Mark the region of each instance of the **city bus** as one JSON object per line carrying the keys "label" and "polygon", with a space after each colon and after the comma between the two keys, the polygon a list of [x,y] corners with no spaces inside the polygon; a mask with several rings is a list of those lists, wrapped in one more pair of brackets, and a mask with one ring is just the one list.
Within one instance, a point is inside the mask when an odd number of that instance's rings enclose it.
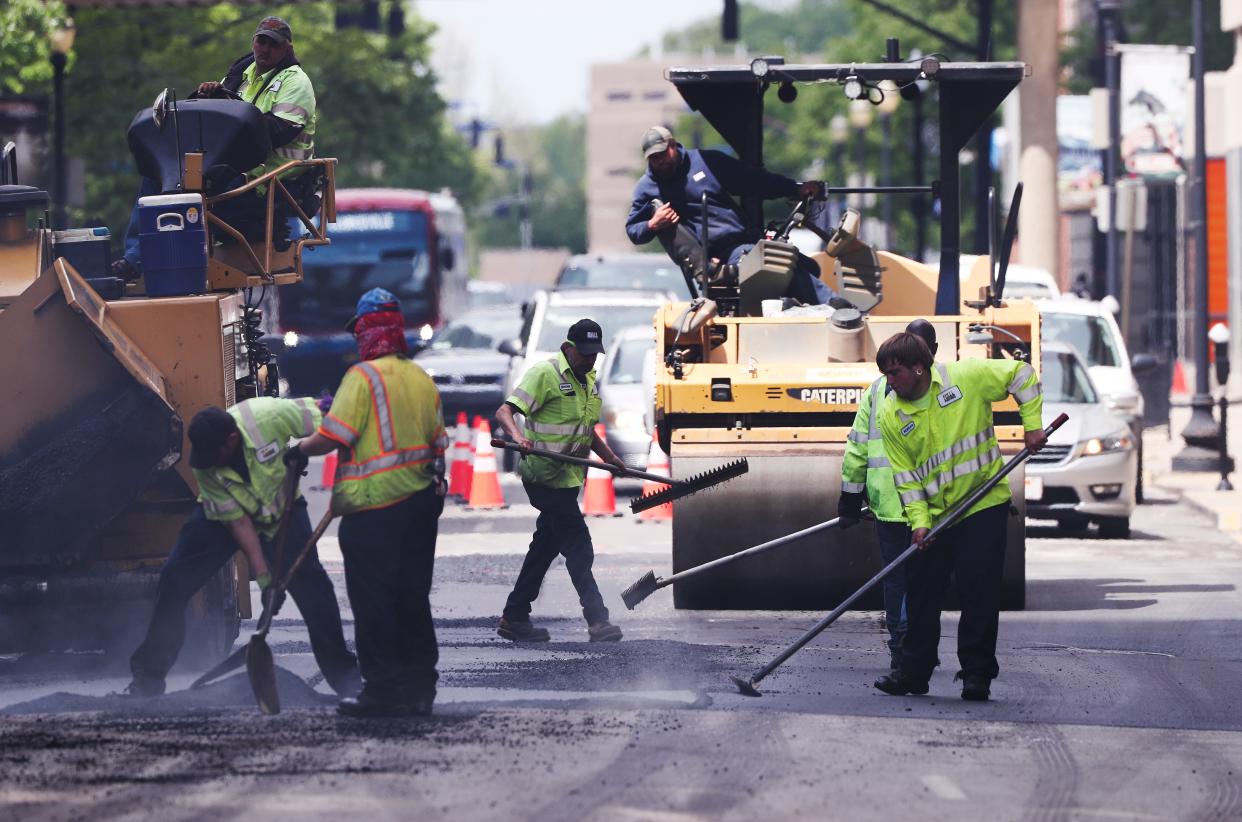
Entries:
{"label": "city bus", "polygon": [[282,288],[271,302],[275,333],[266,340],[278,355],[282,388],[293,396],[312,396],[335,390],[346,369],[358,360],[354,340],[345,329],[359,297],[373,287],[384,287],[399,297],[411,350],[467,306],[465,224],[462,208],[448,190],[436,193],[407,189],[369,188],[336,191],[337,220],[331,227],[331,244],[308,250],[303,259],[303,283]]}

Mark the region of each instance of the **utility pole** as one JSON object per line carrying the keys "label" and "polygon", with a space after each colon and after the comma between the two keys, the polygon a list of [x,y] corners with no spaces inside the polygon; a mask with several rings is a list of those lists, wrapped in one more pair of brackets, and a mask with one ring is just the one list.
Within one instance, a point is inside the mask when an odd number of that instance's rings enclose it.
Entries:
{"label": "utility pole", "polygon": [[1195,377],[1195,392],[1191,399],[1191,418],[1182,433],[1186,446],[1173,459],[1173,470],[1216,470],[1219,465],[1215,448],[1219,430],[1212,414],[1208,356],[1208,292],[1206,202],[1205,25],[1202,0],[1193,0],[1192,17],[1194,52],[1192,60],[1194,80],[1195,153],[1191,184],[1191,208],[1194,242],[1193,327],[1192,331]]}
{"label": "utility pole", "polygon": [[1120,53],[1117,48],[1121,0],[1098,0],[1097,5],[1099,21],[1104,33],[1103,42],[1106,87],[1108,106],[1108,137],[1109,147],[1105,150],[1104,163],[1104,184],[1108,193],[1109,225],[1106,238],[1106,272],[1105,292],[1115,298],[1120,299],[1120,234],[1117,229],[1117,184],[1119,176],[1118,163],[1120,147]]}

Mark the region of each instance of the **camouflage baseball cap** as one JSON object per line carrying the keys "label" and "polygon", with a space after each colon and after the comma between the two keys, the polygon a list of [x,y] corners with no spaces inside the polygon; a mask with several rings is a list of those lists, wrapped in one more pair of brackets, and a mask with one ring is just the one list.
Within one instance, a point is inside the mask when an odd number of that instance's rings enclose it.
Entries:
{"label": "camouflage baseball cap", "polygon": [[263,19],[254,33],[255,37],[263,36],[281,43],[291,43],[292,35],[290,26],[284,19],[274,16],[270,16]]}

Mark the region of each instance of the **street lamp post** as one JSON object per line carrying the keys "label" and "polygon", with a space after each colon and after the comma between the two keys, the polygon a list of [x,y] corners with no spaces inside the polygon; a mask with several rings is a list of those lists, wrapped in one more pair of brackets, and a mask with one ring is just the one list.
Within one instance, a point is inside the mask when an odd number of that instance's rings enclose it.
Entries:
{"label": "street lamp post", "polygon": [[[861,187],[865,185],[865,166],[866,162],[865,151],[865,132],[872,122],[872,104],[865,99],[860,98],[851,101],[849,105],[849,122],[854,129],[855,151],[854,171],[851,175],[855,187]],[[853,201],[861,209],[863,202],[863,194],[851,195]]]}
{"label": "street lamp post", "polygon": [[[833,172],[835,176],[834,182],[839,186],[846,186],[846,179],[844,157],[846,144],[849,138],[849,121],[843,114],[835,114],[829,122],[829,137],[832,147]],[[844,197],[838,197],[837,213],[834,219],[839,219],[840,214],[844,212],[846,205]]]}
{"label": "street lamp post", "polygon": [[[891,133],[891,117],[900,104],[900,90],[893,80],[884,80],[878,85],[883,95],[877,106],[881,126],[882,144],[880,183],[883,187],[891,185],[892,146]],[[882,198],[882,217],[884,224],[883,248],[892,251],[894,235],[892,227],[893,215],[893,203],[892,196],[887,195]]]}
{"label": "street lamp post", "polygon": [[1217,457],[1220,476],[1217,490],[1230,492],[1233,488],[1228,476],[1233,470],[1233,461],[1228,452],[1227,427],[1228,401],[1227,388],[1230,371],[1229,349],[1230,333],[1227,327],[1222,323],[1216,323],[1207,334],[1215,348],[1215,363],[1217,382],[1221,389],[1218,405],[1219,411],[1218,453]]}
{"label": "street lamp post", "polygon": [[54,229],[64,229],[66,225],[66,199],[67,195],[66,174],[66,165],[64,153],[64,104],[63,81],[68,54],[72,48],[76,30],[72,20],[66,20],[59,23],[52,31],[50,37],[51,54],[50,58],[53,69],[53,101],[55,125],[53,137],[54,167],[54,207],[52,219]]}
{"label": "street lamp post", "polygon": [[1195,87],[1195,152],[1191,190],[1195,253],[1194,264],[1195,279],[1193,288],[1194,304],[1193,323],[1195,391],[1191,399],[1191,418],[1182,433],[1186,446],[1173,459],[1173,470],[1214,470],[1218,465],[1212,450],[1217,444],[1218,428],[1212,414],[1212,400],[1209,389],[1208,339],[1208,293],[1206,205],[1205,64],[1205,26],[1202,0],[1193,0],[1192,15],[1194,45],[1193,68]]}

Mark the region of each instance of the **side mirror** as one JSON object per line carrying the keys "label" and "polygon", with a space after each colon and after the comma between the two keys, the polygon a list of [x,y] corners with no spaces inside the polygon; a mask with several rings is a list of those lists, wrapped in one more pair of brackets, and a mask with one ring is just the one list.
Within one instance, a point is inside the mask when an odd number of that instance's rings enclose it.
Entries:
{"label": "side mirror", "polygon": [[447,245],[442,245],[439,250],[439,259],[441,271],[448,271],[455,268],[455,253],[451,246]]}
{"label": "side mirror", "polygon": [[1156,355],[1148,353],[1139,353],[1132,356],[1131,361],[1131,372],[1137,376],[1145,375],[1152,372],[1159,366],[1159,359]]}
{"label": "side mirror", "polygon": [[507,339],[498,344],[497,349],[498,351],[511,357],[522,355],[522,346],[520,341],[516,339]]}

